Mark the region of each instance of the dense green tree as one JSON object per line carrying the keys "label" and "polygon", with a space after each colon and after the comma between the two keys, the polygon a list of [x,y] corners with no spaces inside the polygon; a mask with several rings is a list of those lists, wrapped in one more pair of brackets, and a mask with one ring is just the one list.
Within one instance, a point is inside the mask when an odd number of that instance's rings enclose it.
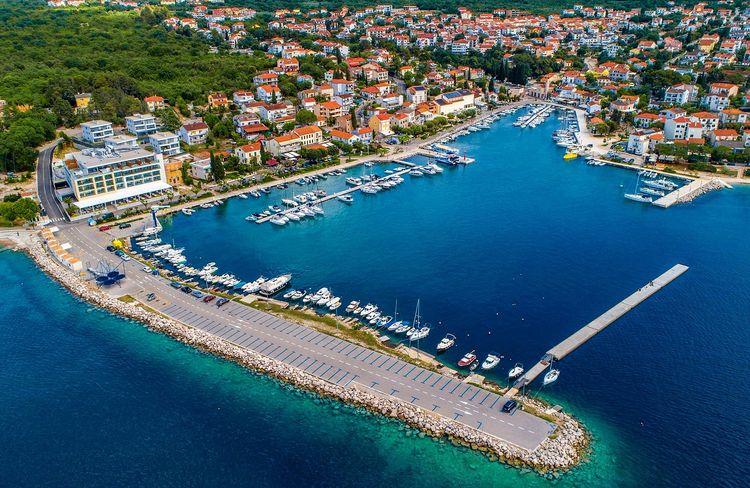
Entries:
{"label": "dense green tree", "polygon": [[220,157],[211,152],[210,158],[210,162],[211,172],[216,182],[224,180],[225,176],[225,170],[224,165]]}
{"label": "dense green tree", "polygon": [[165,130],[173,132],[178,131],[182,124],[180,120],[172,108],[165,108],[165,109],[156,111],[155,114],[159,118],[162,128]]}
{"label": "dense green tree", "polygon": [[314,113],[310,111],[305,109],[301,109],[296,113],[295,118],[296,122],[301,125],[307,125],[315,123],[317,121],[317,117]]}

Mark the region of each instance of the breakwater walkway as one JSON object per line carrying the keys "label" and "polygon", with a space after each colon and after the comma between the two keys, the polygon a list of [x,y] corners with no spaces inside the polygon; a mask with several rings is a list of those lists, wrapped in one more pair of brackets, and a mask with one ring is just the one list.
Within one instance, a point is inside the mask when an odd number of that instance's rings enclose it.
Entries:
{"label": "breakwater walkway", "polygon": [[659,207],[666,208],[678,203],[686,203],[703,194],[717,189],[726,188],[733,188],[729,184],[717,178],[709,179],[695,179],[688,184],[675,190],[656,200],[652,204]]}
{"label": "breakwater walkway", "polygon": [[[133,260],[123,263],[123,271],[128,277],[115,292],[119,294],[128,294],[164,316],[271,360],[279,362],[336,387],[353,388],[418,408],[425,413],[457,423],[481,436],[487,436],[530,453],[536,451],[555,429],[555,425],[526,412],[517,412],[511,416],[502,412],[503,401],[500,395],[473,385],[468,385],[450,376],[416,366],[393,356],[375,351],[233,301],[220,308],[171,287],[168,279],[141,272],[141,262]],[[87,256],[87,260],[107,259],[111,256],[104,247],[108,242],[106,233],[94,232],[83,224],[69,225],[63,230],[78,253]],[[155,293],[156,299],[150,302],[146,298],[149,293]]]}
{"label": "breakwater walkway", "polygon": [[521,388],[531,383],[550,366],[552,362],[561,360],[582,345],[644,301],[687,271],[688,267],[681,264],[677,264],[667,271],[632,294],[549,350],[542,359],[517,380],[504,396],[508,398],[514,397]]}

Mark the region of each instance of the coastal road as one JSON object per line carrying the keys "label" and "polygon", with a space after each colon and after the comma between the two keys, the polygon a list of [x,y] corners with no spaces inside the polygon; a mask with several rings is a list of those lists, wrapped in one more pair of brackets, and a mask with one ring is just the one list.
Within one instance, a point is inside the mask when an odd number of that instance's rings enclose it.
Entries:
{"label": "coastal road", "polygon": [[37,192],[41,205],[51,222],[55,223],[59,222],[63,222],[67,220],[67,215],[61,203],[55,196],[55,192],[53,184],[52,167],[52,157],[59,140],[57,140],[42,147],[39,151],[37,166]]}
{"label": "coastal road", "polygon": [[[395,358],[316,331],[309,328],[232,301],[220,309],[211,303],[207,304],[169,286],[169,280],[142,272],[140,263],[134,260],[123,264],[127,277],[121,288],[113,288],[112,294],[130,294],[144,302],[147,294],[153,292],[159,297],[148,305],[176,320],[222,338],[239,346],[286,363],[321,379],[342,386],[356,385],[379,395],[391,396],[452,419],[514,445],[532,451],[554,430],[554,425],[522,411],[509,415],[501,412],[504,401],[500,396],[460,381],[410,364]],[[72,252],[85,262],[120,260],[103,249],[112,237],[80,223],[61,226],[61,240],[72,243]]]}

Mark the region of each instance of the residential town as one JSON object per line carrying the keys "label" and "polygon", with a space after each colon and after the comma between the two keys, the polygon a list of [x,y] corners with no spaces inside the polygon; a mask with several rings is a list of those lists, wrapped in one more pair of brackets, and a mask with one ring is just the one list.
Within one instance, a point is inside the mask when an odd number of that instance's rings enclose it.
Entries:
{"label": "residential town", "polygon": [[[278,10],[263,16],[251,8],[189,1],[161,0],[171,13],[161,21],[165,30],[201,35],[212,52],[242,55],[264,54],[270,68],[255,73],[251,84],[233,92],[206,92],[205,103],[179,107],[156,92],[142,99],[142,112],[127,116],[123,127],[115,127],[88,107],[90,94],[77,94],[76,109],[92,118],[70,133],[76,151],[69,151],[60,169],[79,212],[91,211],[104,205],[197,184],[263,172],[271,175],[373,154],[383,155],[510,101],[525,99],[561,104],[585,113],[586,131],[603,142],[593,149],[642,164],[687,164],[694,170],[735,173],[729,166],[746,166],[750,158],[748,79],[750,59],[750,10],[733,2],[699,3],[689,8],[672,2],[660,8],[626,10],[578,5],[551,15],[534,15],[510,8],[477,13],[465,7],[449,13],[383,4],[359,9]],[[108,1],[119,8],[146,9],[138,1]],[[72,7],[83,3],[69,0],[49,0],[50,7]],[[119,186],[120,176],[130,183]]]}

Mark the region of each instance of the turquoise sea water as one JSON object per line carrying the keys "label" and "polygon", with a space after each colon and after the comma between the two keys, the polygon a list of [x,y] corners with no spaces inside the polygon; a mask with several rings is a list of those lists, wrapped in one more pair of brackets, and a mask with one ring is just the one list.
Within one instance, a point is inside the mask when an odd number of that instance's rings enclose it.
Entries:
{"label": "turquoise sea water", "polygon": [[[0,371],[0,441],[0,460],[13,484],[135,483],[141,480],[195,485],[216,484],[359,486],[383,482],[400,486],[433,486],[451,481],[486,486],[667,486],[746,485],[749,423],[744,408],[750,398],[747,367],[750,265],[744,246],[750,236],[750,190],[742,188],[710,194],[688,205],[661,210],[622,200],[635,182],[634,172],[564,161],[549,137],[555,121],[531,130],[518,130],[506,120],[454,143],[478,161],[465,168],[447,169],[443,175],[410,179],[395,190],[376,195],[356,195],[352,207],[331,201],[323,218],[282,228],[246,223],[242,217],[282,198],[279,194],[256,201],[233,199],[224,206],[165,221],[165,238],[185,248],[192,265],[216,260],[221,272],[232,272],[245,279],[292,271],[295,287],[330,287],[346,301],[357,298],[391,308],[397,298],[404,317],[411,316],[416,299],[421,298],[423,315],[435,328],[423,347],[429,351],[446,331],[458,335],[458,345],[442,359],[451,363],[470,348],[482,355],[494,350],[506,355],[497,379],[517,360],[530,365],[552,345],[679,261],[692,267],[689,272],[560,363],[561,379],[541,394],[579,415],[594,434],[594,450],[588,463],[555,482],[486,461],[481,455],[420,437],[404,427],[328,401],[322,401],[193,350],[73,300],[33,268],[27,258],[6,252],[0,254],[0,281],[7,294],[0,324],[0,357],[11,359]],[[321,188],[343,188],[343,181],[327,180]]]}

